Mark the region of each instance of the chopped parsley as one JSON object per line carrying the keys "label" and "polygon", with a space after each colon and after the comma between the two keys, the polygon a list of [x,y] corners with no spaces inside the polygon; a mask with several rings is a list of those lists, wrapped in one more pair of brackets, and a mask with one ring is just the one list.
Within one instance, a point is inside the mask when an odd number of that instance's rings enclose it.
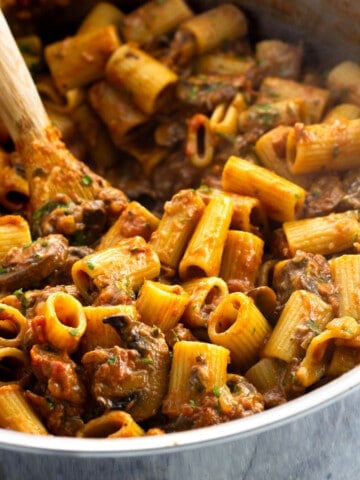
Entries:
{"label": "chopped parsley", "polygon": [[313,189],[311,192],[314,198],[321,198],[321,190],[317,189]]}
{"label": "chopped parsley", "polygon": [[75,337],[79,335],[79,329],[77,328],[73,328],[69,329],[70,336],[71,335]]}
{"label": "chopped parsley", "polygon": [[154,361],[151,357],[144,357],[141,359],[142,363],[149,365],[151,365],[155,362]]}
{"label": "chopped parsley", "polygon": [[49,410],[53,410],[55,405],[54,404],[53,398],[52,400],[50,397],[47,397],[46,400],[47,405],[49,409]]}
{"label": "chopped parsley", "polygon": [[60,202],[49,202],[43,206],[36,211],[33,215],[33,220],[37,220],[41,218],[44,215],[50,213],[57,208],[67,209],[70,206],[66,203]]}
{"label": "chopped parsley", "polygon": [[14,292],[15,297],[21,301],[21,304],[24,310],[25,308],[25,311],[28,305],[28,301],[26,297],[24,292],[23,291],[21,287],[20,289],[19,289],[15,291]]}
{"label": "chopped parsley", "polygon": [[107,360],[107,363],[110,365],[114,365],[116,362],[116,357],[115,355],[111,355]]}
{"label": "chopped parsley", "polygon": [[93,182],[93,179],[88,175],[84,175],[81,180],[82,185],[86,186],[90,186]]}
{"label": "chopped parsley", "polygon": [[308,326],[312,332],[316,335],[320,334],[321,332],[321,330],[319,326],[314,320],[310,318],[307,323]]}
{"label": "chopped parsley", "polygon": [[220,396],[220,388],[218,386],[214,386],[212,390],[212,391],[215,397],[216,396],[218,399]]}
{"label": "chopped parsley", "polygon": [[87,266],[90,270],[94,270],[95,268],[94,262],[93,264],[91,260],[86,260],[86,264]]}
{"label": "chopped parsley", "polygon": [[340,151],[339,145],[334,145],[332,149],[332,158],[336,158],[339,154],[339,149]]}

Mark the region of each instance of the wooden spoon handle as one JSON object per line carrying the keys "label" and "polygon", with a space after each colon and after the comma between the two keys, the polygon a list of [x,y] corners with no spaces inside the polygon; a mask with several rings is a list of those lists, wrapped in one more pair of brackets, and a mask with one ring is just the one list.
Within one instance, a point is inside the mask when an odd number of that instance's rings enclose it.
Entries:
{"label": "wooden spoon handle", "polygon": [[45,134],[45,128],[49,126],[50,122],[39,95],[30,73],[7,23],[3,13],[0,8],[0,115],[12,138],[15,143],[32,139],[43,139]]}

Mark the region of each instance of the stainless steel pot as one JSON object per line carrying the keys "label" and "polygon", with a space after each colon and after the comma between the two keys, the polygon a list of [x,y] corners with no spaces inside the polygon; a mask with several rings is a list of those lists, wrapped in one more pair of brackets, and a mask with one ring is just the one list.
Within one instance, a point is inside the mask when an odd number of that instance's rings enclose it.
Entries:
{"label": "stainless steel pot", "polygon": [[[228,423],[187,432],[151,437],[111,440],[40,437],[0,429],[0,480],[7,480],[65,480],[99,479],[150,480],[202,480],[206,479],[227,480],[261,480],[267,478],[279,480],[356,480],[360,464],[358,454],[360,443],[360,417],[357,412],[360,399],[360,367],[300,398],[257,415]],[[248,13],[253,25],[254,35],[291,40],[303,39],[310,55],[326,68],[343,59],[360,60],[360,2],[345,0],[304,0],[297,2],[289,0],[238,0],[238,4]],[[213,3],[202,0],[199,4],[205,7]]]}

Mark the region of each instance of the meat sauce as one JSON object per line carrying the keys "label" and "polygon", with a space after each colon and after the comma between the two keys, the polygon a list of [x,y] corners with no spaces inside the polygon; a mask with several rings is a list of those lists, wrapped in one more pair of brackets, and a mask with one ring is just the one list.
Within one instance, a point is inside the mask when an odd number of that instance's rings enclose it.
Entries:
{"label": "meat sauce", "polygon": [[[254,144],[270,127],[275,118],[263,115],[244,132],[217,133],[211,137],[213,156],[208,165],[198,167],[191,159],[197,152],[188,145],[188,128],[200,128],[193,115],[200,114],[209,119],[219,105],[228,105],[240,91],[249,105],[256,104],[262,80],[269,75],[308,83],[315,78],[314,86],[325,87],[316,71],[303,66],[303,46],[279,43],[263,53],[264,57],[256,57],[256,47],[246,37],[222,44],[214,53],[245,61],[251,57],[251,64],[242,74],[230,75],[198,72],[196,62],[190,62],[189,36],[183,32],[174,37],[172,31],[143,48],[179,74],[176,95],[128,140],[149,151],[164,147],[166,154],[149,166],[126,142],[121,146],[112,144],[111,149],[116,151],[116,162],[106,161],[101,167],[75,121],[71,133],[62,132],[63,139],[77,157],[92,168],[99,170],[111,187],[104,187],[98,197],[74,205],[65,194],[59,194],[32,218],[33,243],[11,249],[1,258],[0,287],[2,302],[24,312],[29,324],[22,347],[27,352],[29,363],[24,389],[26,398],[52,435],[76,436],[86,422],[110,410],[124,410],[146,429],[159,426],[159,433],[202,427],[248,416],[285,402],[307,391],[293,379],[301,359],[295,357],[289,366],[278,360],[282,373],[276,384],[261,392],[246,378],[246,372],[230,366],[226,393],[202,391],[207,373],[207,362],[200,358],[192,370],[188,387],[197,391],[197,403],[184,403],[181,413],[175,418],[167,417],[167,392],[174,344],[178,341],[209,341],[206,328],[192,329],[182,319],[171,331],[165,332],[129,317],[113,315],[103,321],[115,329],[122,341],[110,348],[100,347],[84,353],[82,348],[70,355],[51,347],[44,335],[44,302],[54,291],[67,291],[86,305],[85,301],[72,282],[71,268],[76,261],[95,252],[100,239],[118,217],[123,216],[122,233],[124,237],[141,236],[148,241],[153,233],[146,220],[126,208],[128,200],[140,203],[158,218],[167,210],[183,208],[169,202],[178,191],[202,187],[220,188],[223,167],[230,155],[240,156],[252,163],[260,163],[254,152]],[[228,281],[229,292],[243,292],[251,297],[272,325],[276,324],[291,294],[298,289],[312,292],[330,306],[336,318],[339,308],[339,295],[331,275],[328,256],[299,250],[292,256],[280,223],[270,220],[269,225],[252,226],[252,231],[265,241],[262,274],[268,265],[287,260],[286,265],[272,278],[272,268],[254,286],[243,276]],[[306,194],[305,203],[297,218],[323,217],[331,213],[358,209],[360,204],[359,170],[309,175],[302,179]],[[16,31],[23,21],[31,34],[38,34],[34,21],[43,2],[11,2],[4,2]],[[110,282],[93,303],[98,306],[134,305],[134,295]],[[296,332],[297,340],[305,351],[315,332],[308,324],[299,326]],[[4,155],[15,158],[14,147],[5,130],[1,147]],[[42,58],[39,71],[33,73],[37,85],[50,73]],[[272,145],[280,158],[285,156],[285,136]],[[205,313],[207,318],[218,304],[209,297]],[[201,152],[205,145],[200,132],[197,147]],[[14,212],[28,218],[29,204],[23,210]],[[1,206],[3,215],[14,213],[5,204]],[[250,252],[246,262],[249,269],[255,262]],[[64,2],[53,1],[51,7],[64,6]],[[350,253],[358,253],[358,245],[355,241]],[[13,3],[22,13],[14,17]],[[44,100],[50,105],[49,98],[42,92]],[[331,109],[333,100],[329,100],[327,110]],[[164,284],[170,280],[163,274]]]}

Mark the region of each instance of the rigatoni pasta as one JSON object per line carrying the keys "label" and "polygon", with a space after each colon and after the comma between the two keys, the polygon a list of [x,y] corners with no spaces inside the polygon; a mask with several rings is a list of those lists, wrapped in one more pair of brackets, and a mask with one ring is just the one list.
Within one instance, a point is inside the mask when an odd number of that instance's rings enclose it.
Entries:
{"label": "rigatoni pasta", "polygon": [[243,195],[253,196],[261,201],[269,217],[278,221],[287,221],[294,220],[300,214],[305,198],[305,190],[301,187],[293,183],[262,167],[253,164],[240,157],[230,156],[226,163],[222,175],[222,188],[227,191]]}
{"label": "rigatoni pasta", "polygon": [[140,45],[147,44],[151,44],[154,40],[163,35],[176,29],[177,26],[193,16],[193,12],[186,2],[182,0],[172,0],[161,2],[154,0],[146,3],[129,13],[124,18],[121,27],[121,34],[127,42],[134,42]]}
{"label": "rigatoni pasta", "polygon": [[46,47],[45,52],[47,62],[51,70],[52,75],[59,90],[65,92],[75,87],[82,86],[99,79],[104,76],[104,69],[110,56],[120,44],[120,40],[115,27],[112,25],[108,25],[101,29],[81,35],[76,35],[63,41],[56,42]]}
{"label": "rigatoni pasta", "polygon": [[360,106],[360,91],[359,87],[360,71],[360,66],[358,63],[351,61],[344,61],[335,66],[328,72],[327,79],[327,84],[333,95],[342,101],[350,102]]}
{"label": "rigatoni pasta", "polygon": [[[0,126],[0,303],[0,427],[36,433],[85,438],[137,437],[197,428],[251,415],[293,399],[357,366],[360,360],[359,304],[359,208],[357,64],[345,61],[324,73],[303,68],[304,46],[271,39],[254,41],[250,34],[251,21],[237,5],[223,3],[208,11],[196,12],[183,0],[151,0],[124,11],[108,2],[97,2],[68,37],[49,43],[36,36],[17,38],[53,126],[46,133],[64,151],[59,134],[82,163],[71,157],[54,166],[51,148],[44,153],[35,142],[30,164],[13,149],[7,130]],[[88,164],[105,178],[95,176]],[[80,176],[70,174],[75,165]]]}
{"label": "rigatoni pasta", "polygon": [[[177,57],[176,61],[180,63],[187,63],[189,56],[202,54],[214,49],[227,41],[231,41],[246,36],[248,29],[246,18],[240,9],[233,5],[225,3],[203,13],[197,15],[181,23],[179,30],[180,36],[185,35],[189,44],[186,55]],[[174,42],[177,40],[176,35]]]}
{"label": "rigatoni pasta", "polygon": [[149,55],[144,51],[128,43],[118,47],[111,56],[106,65],[106,77],[110,84],[116,88],[123,89],[130,95],[136,105],[146,114],[153,114],[166,102],[171,101],[173,92],[178,79],[176,73]]}
{"label": "rigatoni pasta", "polygon": [[189,302],[189,296],[185,290],[179,285],[167,285],[160,282],[156,282],[146,279],[139,292],[136,302],[136,308],[142,321],[149,325],[155,325],[165,332],[175,327],[181,318]]}
{"label": "rigatoni pasta", "polygon": [[170,374],[169,389],[163,405],[163,412],[172,417],[179,415],[186,404],[192,404],[196,405],[200,401],[204,393],[211,393],[215,395],[219,390],[226,385],[227,377],[227,367],[229,360],[229,351],[224,347],[201,342],[180,341],[175,344],[174,349],[174,355]]}
{"label": "rigatoni pasta", "polygon": [[28,245],[32,241],[29,223],[20,215],[4,215],[0,217],[0,258],[2,260],[11,247],[23,247],[24,245]]}
{"label": "rigatoni pasta", "polygon": [[259,356],[260,351],[265,341],[272,331],[270,324],[258,309],[251,298],[240,292],[234,292],[225,297],[211,314],[208,321],[208,332],[210,340],[214,343],[230,349],[232,362],[239,368],[246,369],[256,362]]}
{"label": "rigatoni pasta", "polygon": [[152,234],[149,242],[158,255],[163,268],[166,269],[169,275],[174,276],[177,272],[178,267],[189,241],[204,211],[205,205],[201,197],[197,192],[185,189],[179,192],[168,202],[164,206],[164,212],[157,228]]}
{"label": "rigatoni pasta", "polygon": [[358,215],[356,211],[348,211],[340,213],[333,213],[327,216],[308,218],[285,222],[283,228],[290,251],[293,255],[298,250],[325,255],[345,251],[353,246],[358,239],[359,233],[359,228]]}
{"label": "rigatoni pasta", "polygon": [[249,232],[233,230],[229,230],[224,247],[221,264],[220,273],[220,277],[226,281],[231,291],[247,291],[255,286],[256,281],[263,258],[264,248],[264,241],[258,236]]}
{"label": "rigatoni pasta", "polygon": [[182,321],[191,328],[207,328],[208,324],[208,319],[211,313],[222,299],[230,292],[225,281],[221,278],[212,276],[193,279],[183,282],[182,287],[189,296],[189,300],[182,317]]}
{"label": "rigatoni pasta", "polygon": [[118,242],[116,246],[88,255],[74,263],[72,267],[72,273],[73,281],[85,297],[89,299],[95,294],[99,294],[102,290],[114,282],[117,289],[124,291],[125,295],[131,296],[134,295],[134,291],[140,288],[145,279],[152,279],[157,277],[160,272],[160,264],[159,259],[154,250],[145,241],[142,237],[135,236],[129,239],[124,239]]}
{"label": "rigatoni pasta", "polygon": [[332,277],[335,285],[339,292],[339,316],[349,316],[355,318],[358,322],[360,319],[360,303],[358,298],[360,283],[360,255],[348,255],[344,254],[331,260],[330,265]]}
{"label": "rigatoni pasta", "polygon": [[201,277],[204,273],[208,276],[217,276],[220,270],[222,253],[231,221],[233,209],[231,198],[223,195],[219,195],[212,198],[205,208],[179,264],[179,274],[181,279],[184,280],[194,277]]}
{"label": "rigatoni pasta", "polygon": [[306,342],[313,337],[317,335],[325,328],[327,323],[331,320],[333,314],[330,305],[321,300],[318,296],[310,292],[303,290],[295,290],[291,295],[283,310],[279,319],[271,335],[265,345],[261,353],[262,357],[274,357],[289,363],[295,359],[302,358],[306,351]]}
{"label": "rigatoni pasta", "polygon": [[344,170],[357,167],[360,148],[359,134],[360,130],[360,119],[348,120],[344,118],[335,122],[309,125],[297,124],[289,133],[287,138],[286,155],[288,165],[291,172],[298,174],[330,170]]}
{"label": "rigatoni pasta", "polygon": [[24,397],[22,390],[18,385],[5,385],[0,387],[0,424],[1,428],[9,429],[39,435],[47,435],[47,432],[44,426]]}

